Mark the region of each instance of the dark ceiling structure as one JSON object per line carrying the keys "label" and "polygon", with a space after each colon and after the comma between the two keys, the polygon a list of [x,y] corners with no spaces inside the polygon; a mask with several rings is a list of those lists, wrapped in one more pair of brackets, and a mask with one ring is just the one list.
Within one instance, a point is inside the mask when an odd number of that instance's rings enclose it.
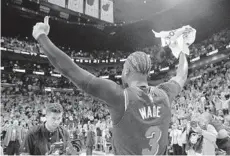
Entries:
{"label": "dark ceiling structure", "polygon": [[[50,22],[51,27],[50,38],[56,44],[66,46],[70,46],[76,49],[88,51],[95,50],[108,50],[113,51],[118,50],[129,51],[133,51],[138,48],[153,46],[155,44],[159,44],[159,40],[155,38],[151,31],[153,29],[156,31],[169,30],[178,28],[184,25],[190,25],[196,29],[197,29],[197,37],[196,42],[206,39],[208,36],[225,28],[230,27],[230,0],[115,0],[114,5],[114,12],[115,22],[119,23],[123,22],[124,26],[112,26],[104,27],[104,29],[99,29],[92,26],[81,26],[73,24],[68,24],[63,22],[52,20]],[[38,18],[33,16],[22,14],[6,5],[2,4],[2,36],[19,36],[32,38],[32,28],[35,23],[42,20],[42,17]],[[4,3],[5,0],[1,1]]]}

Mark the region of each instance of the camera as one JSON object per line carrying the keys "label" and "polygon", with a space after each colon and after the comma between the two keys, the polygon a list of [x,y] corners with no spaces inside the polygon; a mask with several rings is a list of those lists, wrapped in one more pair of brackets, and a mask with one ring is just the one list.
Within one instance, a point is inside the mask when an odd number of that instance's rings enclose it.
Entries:
{"label": "camera", "polygon": [[52,144],[50,148],[49,154],[56,154],[61,155],[65,153],[64,144],[63,142],[56,142]]}

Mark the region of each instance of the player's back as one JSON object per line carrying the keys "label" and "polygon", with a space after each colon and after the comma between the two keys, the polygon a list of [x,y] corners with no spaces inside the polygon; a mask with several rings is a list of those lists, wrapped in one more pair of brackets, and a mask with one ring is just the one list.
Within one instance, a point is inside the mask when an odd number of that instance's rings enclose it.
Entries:
{"label": "player's back", "polygon": [[120,121],[113,127],[113,145],[114,153],[118,155],[162,155],[166,153],[168,142],[168,131],[169,125],[171,118],[170,101],[168,96],[165,91],[156,87],[152,87],[142,88],[133,87],[126,89],[126,102],[127,106],[124,115]]}

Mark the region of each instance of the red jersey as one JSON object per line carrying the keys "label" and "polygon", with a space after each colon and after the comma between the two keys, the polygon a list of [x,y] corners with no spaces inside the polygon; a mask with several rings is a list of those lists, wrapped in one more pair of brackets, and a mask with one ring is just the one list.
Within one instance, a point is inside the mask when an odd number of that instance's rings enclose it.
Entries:
{"label": "red jersey", "polygon": [[170,104],[173,97],[178,94],[179,90],[179,84],[175,83],[174,80],[156,87],[148,87],[143,89],[135,87],[128,88],[125,90],[126,98],[126,109],[123,116],[119,122],[113,127],[113,141],[112,141],[114,153],[118,155],[162,155],[166,153],[168,142],[168,132],[169,126],[171,119],[171,111]]}
{"label": "red jersey", "polygon": [[180,85],[176,81],[171,80],[156,87],[148,87],[142,88],[134,87],[126,88],[125,90],[112,81],[97,78],[93,78],[88,82],[83,84],[82,87],[86,92],[106,102],[110,112],[111,118],[113,122],[112,138],[112,142],[114,154],[119,155],[145,155],[149,154],[154,155],[162,155],[166,153],[168,142],[168,134],[169,124],[171,120],[171,110],[170,106],[172,101],[178,94],[181,89]]}

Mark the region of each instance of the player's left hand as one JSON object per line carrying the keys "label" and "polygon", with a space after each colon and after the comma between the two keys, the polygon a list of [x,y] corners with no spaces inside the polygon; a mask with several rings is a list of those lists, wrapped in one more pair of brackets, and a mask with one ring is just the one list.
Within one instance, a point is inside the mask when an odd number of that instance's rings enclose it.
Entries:
{"label": "player's left hand", "polygon": [[40,35],[43,34],[48,35],[50,30],[49,22],[49,18],[47,15],[44,19],[44,22],[40,22],[36,24],[33,28],[33,32],[32,33],[33,37],[37,40]]}

